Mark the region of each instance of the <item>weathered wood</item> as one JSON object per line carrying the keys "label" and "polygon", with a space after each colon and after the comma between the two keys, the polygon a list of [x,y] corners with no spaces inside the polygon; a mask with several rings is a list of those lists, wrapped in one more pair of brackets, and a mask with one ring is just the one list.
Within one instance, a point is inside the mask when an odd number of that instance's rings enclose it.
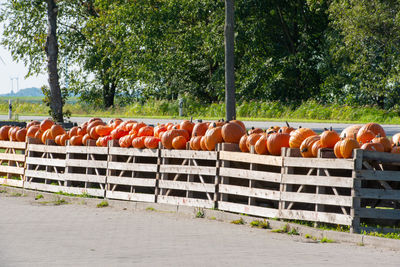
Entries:
{"label": "weathered wood", "polygon": [[180,197],[167,196],[159,195],[157,201],[159,203],[172,204],[176,205],[191,206],[195,207],[212,208],[214,207],[214,202],[209,200],[197,199],[192,198]]}
{"label": "weathered wood", "polygon": [[87,174],[73,173],[69,173],[64,176],[65,178],[65,180],[72,181],[91,182],[95,183],[99,183],[104,184],[106,181],[106,175]]}
{"label": "weathered wood", "polygon": [[0,178],[0,185],[5,185],[9,186],[18,187],[22,188],[24,184],[24,181],[22,180],[10,179],[4,178]]}
{"label": "weathered wood", "polygon": [[28,144],[27,149],[30,151],[40,152],[49,153],[56,153],[65,154],[66,152],[66,147],[64,146],[52,146],[40,144]]}
{"label": "weathered wood", "polygon": [[50,166],[61,167],[65,167],[65,160],[63,159],[57,159],[39,158],[27,157],[26,159],[26,163],[28,164],[39,165]]}
{"label": "weathered wood", "polygon": [[284,201],[299,202],[306,203],[321,204],[339,206],[343,206],[350,207],[352,203],[352,197],[350,196],[342,196],[330,195],[320,194],[308,193],[286,192],[282,192],[281,196],[281,200]]}
{"label": "weathered wood", "polygon": [[155,183],[156,181],[155,179],[145,178],[140,178],[122,177],[112,176],[108,176],[107,178],[107,182],[110,184],[115,184],[133,186],[153,187],[155,187]]}
{"label": "weathered wood", "polygon": [[233,203],[223,201],[219,201],[218,204],[218,209],[221,210],[231,212],[239,213],[258,216],[262,217],[273,218],[278,218],[279,216],[279,210],[277,209],[270,208],[243,204]]}
{"label": "weathered wood", "polygon": [[206,151],[186,150],[170,150],[162,149],[161,152],[161,157],[170,158],[175,158],[194,159],[215,160],[217,159],[217,152],[213,151]]}
{"label": "weathered wood", "polygon": [[68,159],[65,164],[66,164],[66,166],[80,167],[89,168],[101,168],[106,169],[107,167],[107,162],[106,160],[102,161],[98,160],[88,160],[72,159]]}
{"label": "weathered wood", "polygon": [[366,180],[371,180],[390,181],[395,181],[400,182],[400,171],[386,171],[368,170],[358,170],[357,172],[356,170],[357,178],[357,179]]}
{"label": "weathered wood", "polygon": [[211,176],[216,175],[216,169],[215,167],[197,166],[192,166],[172,165],[161,165],[160,168],[160,172],[163,173],[171,173],[190,174],[209,175]]}
{"label": "weathered wood", "polygon": [[122,170],[129,171],[148,172],[154,172],[154,174],[157,170],[157,166],[156,164],[138,163],[133,163],[115,162],[109,162],[108,164],[108,168],[112,170]]}
{"label": "weathered wood", "polygon": [[0,148],[8,148],[22,150],[26,149],[26,142],[22,142],[8,141],[0,141]]}
{"label": "weathered wood", "polygon": [[312,168],[319,167],[317,168],[339,169],[344,169],[353,170],[354,164],[353,160],[351,159],[336,159],[314,158],[298,158],[286,157],[284,162],[285,166],[290,167],[299,167]]}
{"label": "weathered wood", "polygon": [[220,176],[232,177],[262,181],[274,182],[279,183],[281,179],[281,173],[277,173],[261,171],[245,170],[244,169],[230,168],[229,168],[224,167],[220,168]]}
{"label": "weathered wood", "polygon": [[7,160],[11,161],[24,162],[25,160],[25,155],[23,154],[14,154],[0,153],[0,160]]}
{"label": "weathered wood", "polygon": [[196,191],[201,192],[205,192],[214,193],[215,191],[215,185],[213,184],[200,183],[183,181],[176,181],[162,180],[160,181],[159,182],[159,188],[171,189],[182,190]]}
{"label": "weathered wood", "polygon": [[158,149],[144,149],[128,148],[114,147],[110,147],[109,150],[109,154],[114,155],[132,156],[149,157],[158,157]]}
{"label": "weathered wood", "polygon": [[108,153],[108,147],[87,146],[86,146],[66,146],[66,153],[70,153],[89,154],[94,154],[107,155]]}
{"label": "weathered wood", "polygon": [[391,219],[400,220],[400,211],[398,210],[392,209],[388,209],[368,208],[360,208],[359,213],[359,217],[362,218],[382,219]]}
{"label": "weathered wood", "polygon": [[7,166],[1,165],[0,165],[0,173],[6,173],[13,174],[24,175],[24,167]]}
{"label": "weathered wood", "polygon": [[253,154],[240,152],[236,152],[220,151],[220,159],[223,160],[240,162],[251,163],[267,165],[278,166],[282,166],[282,157],[277,156],[263,155]]}
{"label": "weathered wood", "polygon": [[360,231],[360,220],[359,211],[361,206],[361,202],[359,197],[357,197],[357,192],[361,187],[361,182],[357,177],[357,171],[361,170],[363,165],[363,154],[365,150],[356,149],[353,154],[353,158],[354,164],[352,174],[353,182],[353,186],[351,190],[352,203],[350,211],[350,215],[352,219],[350,230],[351,233],[359,233]]}
{"label": "weathered wood", "polygon": [[66,193],[79,195],[83,195],[83,194],[92,196],[99,197],[103,198],[105,195],[105,190],[103,189],[90,188],[76,187],[62,187],[62,191]]}
{"label": "weathered wood", "polygon": [[107,191],[106,194],[106,198],[112,199],[116,199],[132,201],[147,202],[155,203],[155,196],[152,194],[133,193],[116,191]]}
{"label": "weathered wood", "polygon": [[363,150],[363,160],[374,160],[379,162],[396,163],[400,163],[400,155],[398,154],[387,153],[383,152],[371,151]]}
{"label": "weathered wood", "polygon": [[221,184],[219,187],[219,192],[221,193],[235,195],[239,195],[252,197],[264,199],[269,200],[275,200],[279,201],[280,199],[280,192],[278,191],[270,190],[266,189],[252,188],[240,186],[232,185]]}
{"label": "weathered wood", "polygon": [[282,183],[286,184],[309,185],[322,186],[326,186],[331,187],[329,186],[348,188],[352,188],[353,184],[353,179],[350,177],[346,178],[329,176],[316,176],[312,175],[308,176],[304,175],[288,174],[283,174],[282,179]]}
{"label": "weathered wood", "polygon": [[356,190],[356,193],[358,197],[366,199],[373,199],[392,200],[400,200],[400,190],[395,190],[377,189],[361,188]]}
{"label": "weathered wood", "polygon": [[65,181],[65,174],[63,173],[56,173],[52,172],[42,171],[26,170],[25,172],[25,176],[29,178],[31,177],[35,178],[48,179],[52,180]]}
{"label": "weathered wood", "polygon": [[29,189],[43,191],[54,192],[58,192],[62,191],[66,189],[64,186],[47,184],[41,183],[31,182],[27,182],[27,180],[24,184],[24,188]]}
{"label": "weathered wood", "polygon": [[331,213],[319,212],[303,210],[281,210],[280,215],[282,219],[298,220],[302,220],[318,222],[322,222],[334,224],[349,225],[351,225],[352,220],[351,216],[347,215]]}

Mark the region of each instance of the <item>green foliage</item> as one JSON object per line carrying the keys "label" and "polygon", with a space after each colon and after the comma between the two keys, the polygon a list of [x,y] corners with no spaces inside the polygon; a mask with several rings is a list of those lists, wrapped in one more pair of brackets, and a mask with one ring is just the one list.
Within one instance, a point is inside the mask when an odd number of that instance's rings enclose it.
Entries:
{"label": "green foliage", "polygon": [[332,243],[335,241],[333,240],[329,239],[325,237],[323,237],[320,241],[320,243]]}
{"label": "green foliage", "polygon": [[35,196],[35,200],[38,200],[43,198],[45,197],[41,194],[39,194]]}
{"label": "green foliage", "polygon": [[266,220],[260,221],[262,220],[254,220],[256,221],[252,221],[250,224],[252,228],[253,227],[264,229],[268,229],[269,228],[269,224]]}
{"label": "green foliage", "polygon": [[103,201],[98,204],[97,203],[97,208],[102,208],[110,206],[109,205],[109,203],[107,201],[103,200]]}
{"label": "green foliage", "polygon": [[152,207],[148,207],[147,206],[146,211],[156,211],[156,209]]}
{"label": "green foliage", "polygon": [[231,221],[232,224],[243,225],[245,224],[245,220],[244,222],[243,218],[242,218],[235,220]]}
{"label": "green foliage", "polygon": [[200,208],[199,207],[196,214],[196,218],[204,218],[205,216],[204,210]]}
{"label": "green foliage", "polygon": [[[48,108],[48,112],[51,117],[55,120],[56,116],[56,114],[54,114],[52,109],[50,108],[51,102],[51,93],[50,89],[46,86],[42,86],[42,88],[41,89],[44,95],[43,102]],[[69,94],[68,90],[64,87],[65,88],[61,88],[61,91],[62,105],[65,106],[66,101],[69,95]],[[64,119],[69,119],[71,116],[71,111],[67,110],[64,107],[63,111],[63,115]]]}

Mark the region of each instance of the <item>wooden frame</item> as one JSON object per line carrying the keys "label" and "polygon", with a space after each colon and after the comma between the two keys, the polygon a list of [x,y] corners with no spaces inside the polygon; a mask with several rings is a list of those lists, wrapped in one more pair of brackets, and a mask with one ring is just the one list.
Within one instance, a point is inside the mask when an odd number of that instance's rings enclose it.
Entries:
{"label": "wooden frame", "polygon": [[0,149],[5,151],[0,153],[0,177],[0,184],[10,186],[19,187],[23,187],[24,180],[25,166],[25,158],[26,142],[0,141]]}

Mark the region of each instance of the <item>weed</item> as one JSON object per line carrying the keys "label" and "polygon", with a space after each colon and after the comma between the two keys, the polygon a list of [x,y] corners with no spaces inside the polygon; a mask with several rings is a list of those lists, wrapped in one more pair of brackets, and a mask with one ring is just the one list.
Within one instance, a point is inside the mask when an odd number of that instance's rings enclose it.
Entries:
{"label": "weed", "polygon": [[43,198],[43,196],[44,195],[40,194],[35,196],[35,200],[38,200]]}
{"label": "weed", "polygon": [[0,189],[0,193],[6,193],[8,191],[4,189],[2,189],[1,191]]}
{"label": "weed", "polygon": [[204,210],[200,208],[199,208],[196,214],[196,218],[204,218],[205,216]]}
{"label": "weed", "polygon": [[264,229],[268,229],[269,228],[269,224],[266,220],[260,221],[261,220],[256,220],[254,221],[253,221],[249,224],[253,227]]}
{"label": "weed", "polygon": [[320,243],[332,243],[335,241],[333,240],[329,239],[325,237],[323,237],[320,241]]}
{"label": "weed", "polygon": [[109,206],[108,202],[104,200],[103,201],[98,204],[97,203],[97,208],[101,208]]}
{"label": "weed", "polygon": [[57,206],[65,204],[69,204],[68,203],[65,199],[59,199],[53,202],[53,204]]}
{"label": "weed", "polygon": [[208,218],[211,220],[216,220],[216,217],[214,216]]}
{"label": "weed", "polygon": [[308,234],[307,235],[306,233],[305,238],[310,239],[312,236]]}
{"label": "weed", "polygon": [[296,230],[298,229],[293,228],[288,232],[286,232],[290,235],[299,235],[298,231]]}
{"label": "weed", "polygon": [[272,230],[272,232],[277,233],[288,233],[289,231],[289,226],[290,225],[286,224],[280,229],[276,229]]}
{"label": "weed", "polygon": [[239,218],[241,219],[231,221],[232,224],[243,225],[245,224],[245,220],[244,222],[243,218]]}
{"label": "weed", "polygon": [[146,211],[156,211],[156,209],[152,207],[148,207],[147,206]]}
{"label": "weed", "polygon": [[366,245],[362,242],[357,243],[358,246],[364,246]]}
{"label": "weed", "polygon": [[240,213],[241,216],[249,216],[249,215],[244,213]]}
{"label": "weed", "polygon": [[12,193],[11,196],[16,197],[20,197],[24,195],[21,193]]}

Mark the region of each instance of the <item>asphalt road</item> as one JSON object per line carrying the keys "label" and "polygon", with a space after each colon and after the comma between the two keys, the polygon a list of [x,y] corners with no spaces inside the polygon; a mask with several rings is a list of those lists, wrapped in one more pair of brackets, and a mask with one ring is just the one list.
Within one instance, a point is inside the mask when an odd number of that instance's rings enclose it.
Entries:
{"label": "asphalt road", "polygon": [[[310,128],[318,132],[322,132],[324,128],[328,128],[332,126],[332,128],[338,132],[340,132],[345,128],[352,124],[336,123],[315,123],[295,122],[291,122],[290,125],[296,128],[300,126]],[[254,121],[244,121],[247,128],[255,127],[266,128],[273,125],[284,126],[285,122]],[[136,118],[132,118],[132,119],[145,122],[147,124],[151,124],[156,125],[159,123],[174,122],[174,123],[182,121],[178,119],[152,119]],[[397,133],[400,133],[400,125],[383,125],[387,135],[392,136]],[[30,121],[31,120],[42,120],[48,117],[42,116],[19,116],[20,120]],[[80,124],[88,120],[90,117],[72,117],[70,121]],[[7,115],[0,115],[0,120],[7,120]],[[105,121],[109,121],[111,118],[101,118]]]}
{"label": "asphalt road", "polygon": [[57,206],[50,203],[43,203],[30,197],[18,197],[0,193],[1,214],[0,219],[0,267],[17,266],[295,266],[400,266],[400,253],[384,249],[340,243],[318,243],[301,237],[275,233],[268,230],[254,229],[245,225],[235,225],[208,219],[198,219],[170,213],[153,211],[134,212],[117,208],[96,208],[81,204],[69,204]]}

